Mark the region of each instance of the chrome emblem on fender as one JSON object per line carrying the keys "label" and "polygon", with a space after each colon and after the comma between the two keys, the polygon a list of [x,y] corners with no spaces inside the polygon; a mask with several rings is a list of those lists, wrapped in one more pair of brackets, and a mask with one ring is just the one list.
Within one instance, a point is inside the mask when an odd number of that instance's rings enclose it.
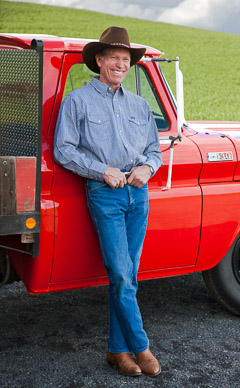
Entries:
{"label": "chrome emblem on fender", "polygon": [[211,162],[231,161],[233,160],[233,156],[232,152],[209,152],[208,154],[207,152],[208,161]]}

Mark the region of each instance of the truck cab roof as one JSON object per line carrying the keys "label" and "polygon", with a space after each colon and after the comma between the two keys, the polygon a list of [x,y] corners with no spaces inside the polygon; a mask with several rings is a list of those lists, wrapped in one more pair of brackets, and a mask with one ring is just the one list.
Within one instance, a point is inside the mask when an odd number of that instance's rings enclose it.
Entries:
{"label": "truck cab roof", "polygon": [[[26,49],[30,48],[31,42],[34,39],[43,41],[43,50],[46,51],[75,52],[81,52],[84,46],[88,43],[94,41],[98,41],[91,39],[73,38],[65,37],[59,37],[54,35],[38,34],[31,34],[9,33],[0,33],[0,47],[8,48],[21,49]],[[151,47],[133,43],[131,46],[137,48],[146,47],[146,54],[144,55],[158,57],[164,54],[164,53],[156,49]]]}

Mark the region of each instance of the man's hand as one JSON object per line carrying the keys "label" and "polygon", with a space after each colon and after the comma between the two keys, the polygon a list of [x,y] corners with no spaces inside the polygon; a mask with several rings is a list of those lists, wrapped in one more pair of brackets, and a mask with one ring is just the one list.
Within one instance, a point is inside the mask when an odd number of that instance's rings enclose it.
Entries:
{"label": "man's hand", "polygon": [[150,178],[152,174],[151,173],[150,166],[146,165],[141,165],[143,166],[140,166],[132,168],[131,173],[127,180],[127,183],[130,185],[140,188],[144,186]]}
{"label": "man's hand", "polygon": [[121,172],[119,168],[117,168],[107,167],[107,168],[104,173],[104,181],[113,189],[118,187],[123,188],[127,181],[124,173]]}

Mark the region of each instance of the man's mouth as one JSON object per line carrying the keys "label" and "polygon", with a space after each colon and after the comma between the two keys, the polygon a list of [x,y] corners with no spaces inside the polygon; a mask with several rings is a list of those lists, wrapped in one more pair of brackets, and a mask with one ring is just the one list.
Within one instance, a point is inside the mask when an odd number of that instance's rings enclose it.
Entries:
{"label": "man's mouth", "polygon": [[123,71],[121,71],[113,70],[114,73],[118,75],[124,74],[123,73]]}

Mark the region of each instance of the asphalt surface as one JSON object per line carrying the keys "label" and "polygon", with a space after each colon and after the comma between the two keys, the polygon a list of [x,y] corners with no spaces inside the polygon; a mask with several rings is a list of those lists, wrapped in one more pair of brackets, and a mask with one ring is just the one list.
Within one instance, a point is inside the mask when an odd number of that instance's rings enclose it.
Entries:
{"label": "asphalt surface", "polygon": [[72,388],[87,387],[91,388],[154,387],[180,388],[185,387],[201,387],[234,388],[240,386],[240,341],[239,318],[229,313],[211,298],[203,282],[200,273],[188,276],[150,281],[139,283],[138,298],[144,321],[145,329],[149,336],[152,350],[162,364],[162,374],[155,378],[144,376],[134,378],[122,376],[114,369],[108,366],[106,359],[108,330],[107,287],[102,287],[29,297],[21,281],[5,287],[0,290],[1,307],[0,380],[0,388]]}

